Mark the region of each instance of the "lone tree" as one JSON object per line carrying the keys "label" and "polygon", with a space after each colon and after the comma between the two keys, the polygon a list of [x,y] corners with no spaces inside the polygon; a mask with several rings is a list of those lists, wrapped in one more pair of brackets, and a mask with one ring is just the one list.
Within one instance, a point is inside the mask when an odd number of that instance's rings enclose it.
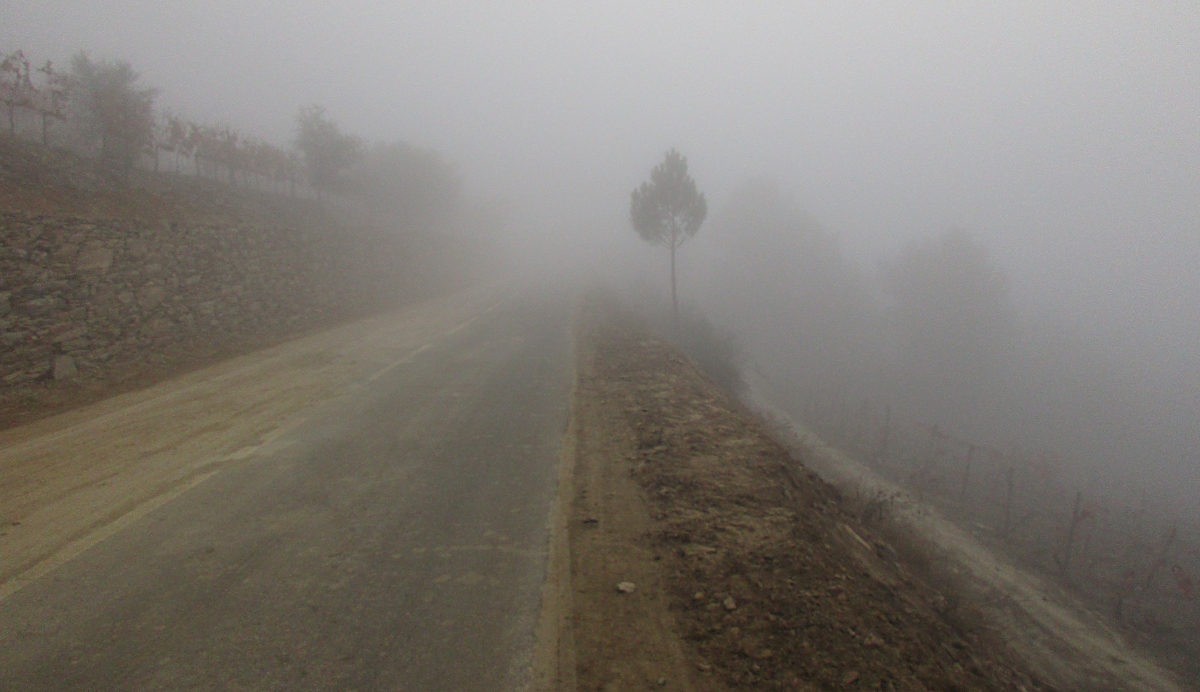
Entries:
{"label": "lone tree", "polygon": [[651,170],[650,179],[632,192],[630,219],[633,227],[645,242],[668,246],[670,254],[672,306],[675,322],[678,323],[678,305],[676,287],[676,250],[697,233],[707,214],[707,204],[703,193],[698,192],[696,184],[687,171],[687,159],[673,148],[666,152],[663,162]]}

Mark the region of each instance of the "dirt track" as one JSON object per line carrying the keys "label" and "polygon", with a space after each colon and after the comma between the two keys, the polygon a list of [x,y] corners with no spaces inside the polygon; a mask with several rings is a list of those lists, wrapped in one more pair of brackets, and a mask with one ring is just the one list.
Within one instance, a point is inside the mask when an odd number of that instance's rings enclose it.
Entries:
{"label": "dirt track", "polygon": [[[860,524],[835,490],[804,468],[769,434],[764,425],[697,372],[692,365],[611,302],[594,298],[583,306],[577,330],[577,375],[573,414],[575,465],[569,517],[574,684],[581,690],[762,688],[766,689],[989,690],[1052,689],[1025,673],[1012,652],[954,608],[919,570],[901,563],[892,547],[871,528]],[[618,588],[623,581],[634,584],[631,593]]]}

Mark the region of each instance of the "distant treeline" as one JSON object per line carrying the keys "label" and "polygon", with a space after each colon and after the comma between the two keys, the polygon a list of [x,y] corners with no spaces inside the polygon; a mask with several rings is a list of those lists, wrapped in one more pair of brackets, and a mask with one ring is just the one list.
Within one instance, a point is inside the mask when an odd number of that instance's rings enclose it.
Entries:
{"label": "distant treeline", "polygon": [[[1192,483],[1200,439],[1191,405],[1158,393],[1087,333],[1083,317],[1056,313],[1015,301],[1007,273],[977,235],[958,228],[906,244],[874,267],[860,267],[847,260],[834,236],[820,228],[769,181],[745,184],[715,213],[708,237],[709,264],[692,270],[700,276],[694,290],[709,313],[740,334],[753,357],[775,382],[787,380],[813,414],[837,425],[842,419],[855,420],[864,400],[878,413],[890,409],[893,427],[921,422],[976,444],[1006,451],[1016,447],[1054,457],[1085,491],[1112,493],[1138,503],[1142,490],[1197,506]],[[1194,372],[1178,375],[1196,381]]]}
{"label": "distant treeline", "polygon": [[407,217],[436,215],[456,205],[461,186],[457,173],[436,151],[398,142],[366,146],[360,138],[343,132],[319,104],[299,108],[293,148],[280,147],[226,125],[204,124],[154,106],[159,90],[140,84],[140,76],[127,62],[92,59],[85,51],[74,54],[66,71],[61,71],[49,60],[37,68],[21,49],[0,57],[0,103],[5,109],[9,135],[37,138],[44,144],[62,144],[98,160],[108,174],[126,182],[134,168],[164,169],[224,180],[229,183],[294,194],[299,190],[323,197],[334,195],[361,201],[372,215],[400,211]]}
{"label": "distant treeline", "polygon": [[[1192,661],[1200,660],[1200,588],[1200,525],[1196,520],[1196,460],[1200,455],[1194,404],[1158,393],[1087,335],[1073,316],[1046,317],[1013,300],[1006,271],[975,234],[956,229],[906,244],[875,268],[863,269],[847,260],[834,237],[803,214],[772,182],[756,181],[740,187],[714,217],[706,266],[694,269],[702,305],[737,333],[760,376],[757,385],[818,433],[928,501],[932,500],[1001,541],[1028,564],[1064,582],[1125,625],[1134,625]],[[1195,384],[1196,373],[1177,374]]]}

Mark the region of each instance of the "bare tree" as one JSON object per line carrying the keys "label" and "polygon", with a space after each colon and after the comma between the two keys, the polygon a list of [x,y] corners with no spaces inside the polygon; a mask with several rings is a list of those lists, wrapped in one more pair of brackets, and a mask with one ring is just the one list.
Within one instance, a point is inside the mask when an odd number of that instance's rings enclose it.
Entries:
{"label": "bare tree", "polygon": [[67,103],[69,92],[69,82],[68,75],[55,71],[51,61],[47,60],[44,65],[35,70],[42,76],[42,86],[36,92],[33,104],[33,108],[41,118],[42,132],[42,145],[48,144],[49,127],[52,120],[66,120],[65,107]]}
{"label": "bare tree", "polygon": [[0,102],[6,106],[11,134],[15,136],[16,132],[16,113],[18,108],[32,108],[34,96],[36,92],[31,79],[30,63],[21,50],[17,50],[13,53],[3,57],[0,61]]}

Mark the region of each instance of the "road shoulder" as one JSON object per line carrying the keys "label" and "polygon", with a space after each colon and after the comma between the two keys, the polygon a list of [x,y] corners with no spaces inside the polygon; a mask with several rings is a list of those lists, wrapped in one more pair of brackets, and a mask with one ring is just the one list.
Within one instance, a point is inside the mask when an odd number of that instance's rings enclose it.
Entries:
{"label": "road shoulder", "polygon": [[613,301],[593,296],[583,302],[578,319],[577,378],[572,420],[575,454],[568,529],[571,571],[571,610],[577,687],[582,690],[635,689],[715,690],[755,686],[778,689],[934,689],[1049,690],[1021,669],[1012,653],[970,623],[929,580],[902,560],[880,531],[860,521],[855,508],[787,452],[762,423],[698,372],[678,351],[660,340]]}

